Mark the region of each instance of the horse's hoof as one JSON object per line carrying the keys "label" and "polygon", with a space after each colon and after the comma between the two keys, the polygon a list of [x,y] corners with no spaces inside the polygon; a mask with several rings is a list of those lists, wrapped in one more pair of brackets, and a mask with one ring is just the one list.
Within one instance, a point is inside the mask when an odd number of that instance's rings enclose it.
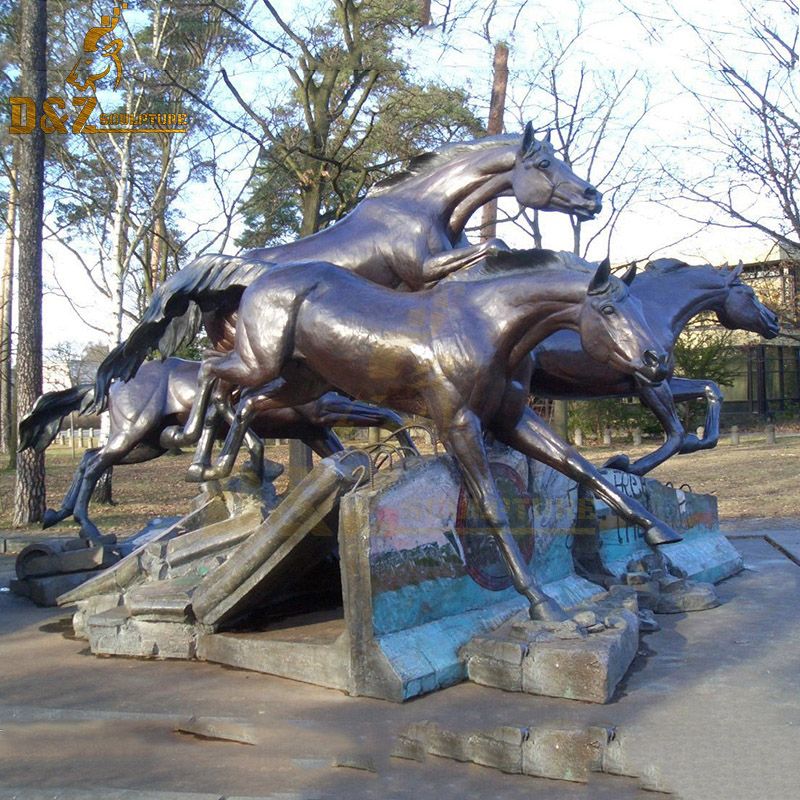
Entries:
{"label": "horse's hoof", "polygon": [[117,543],[117,537],[113,534],[109,534],[103,535],[92,523],[84,524],[79,532],[80,538],[86,540],[88,547],[99,547],[105,545],[113,545]]}
{"label": "horse's hoof", "polygon": [[44,512],[41,525],[42,529],[46,529],[58,523],[62,519],[55,510],[47,508]]}
{"label": "horse's hoof", "polygon": [[645,535],[645,541],[652,546],[658,546],[666,544],[676,543],[682,541],[682,537],[665,524],[660,522],[657,522],[646,530]]}
{"label": "horse's hoof", "polygon": [[530,619],[539,621],[554,622],[561,622],[570,618],[557,602],[551,598],[545,596],[544,599],[532,601],[529,610]]}
{"label": "horse's hoof", "polygon": [[625,472],[630,471],[630,458],[624,454],[619,454],[607,460],[603,465],[603,469],[613,469]]}
{"label": "horse's hoof", "polygon": [[201,483],[211,479],[213,477],[208,474],[209,468],[207,468],[201,464],[192,463],[187,470],[185,477],[185,482]]}
{"label": "horse's hoof", "polygon": [[285,470],[284,465],[279,462],[273,461],[269,459],[264,459],[262,471],[262,477],[263,481],[272,482],[283,474]]}

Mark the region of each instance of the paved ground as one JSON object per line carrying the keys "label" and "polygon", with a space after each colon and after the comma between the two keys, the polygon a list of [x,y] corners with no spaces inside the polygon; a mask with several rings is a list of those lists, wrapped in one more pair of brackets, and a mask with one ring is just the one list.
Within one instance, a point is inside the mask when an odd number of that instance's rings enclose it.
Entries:
{"label": "paved ground", "polygon": [[[724,605],[698,614],[660,617],[664,629],[643,639],[641,652],[612,705],[601,706],[516,695],[465,684],[400,706],[210,664],[94,658],[83,642],[68,638],[65,611],[39,609],[5,592],[0,593],[0,800],[15,797],[27,800],[95,798],[161,798],[179,800],[240,797],[309,800],[313,798],[403,798],[448,800],[476,796],[543,800],[657,798],[640,790],[635,779],[600,775],[587,786],[503,774],[484,768],[433,758],[421,763],[386,758],[392,736],[412,722],[429,718],[457,730],[487,729],[500,724],[533,725],[559,721],[617,725],[630,763],[681,798],[703,800],[794,800],[800,791],[800,628],[796,620],[800,600],[800,521],[762,522],[726,526],[750,569],[719,586]],[[200,739],[175,732],[174,727],[194,715],[246,726],[256,745]],[[0,557],[0,583],[7,583],[14,558]],[[373,767],[375,772],[333,765],[338,760]]]}

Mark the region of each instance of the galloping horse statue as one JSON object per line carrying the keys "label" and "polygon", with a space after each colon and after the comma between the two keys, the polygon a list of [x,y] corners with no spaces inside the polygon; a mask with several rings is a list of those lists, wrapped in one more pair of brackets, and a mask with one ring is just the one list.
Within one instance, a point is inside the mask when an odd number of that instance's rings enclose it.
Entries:
{"label": "galloping horse statue", "polygon": [[488,259],[474,281],[445,281],[427,291],[410,294],[388,290],[327,262],[311,262],[289,265],[263,273],[242,295],[234,351],[207,358],[205,369],[228,383],[253,388],[243,393],[217,467],[202,470],[201,480],[228,474],[249,422],[266,409],[296,406],[311,401],[333,387],[359,399],[430,417],[491,527],[516,589],[528,598],[532,618],[563,618],[563,610],[531,581],[509,528],[507,515],[490,470],[483,437],[487,430],[502,442],[585,483],[624,517],[645,529],[646,540],[653,545],[679,541],[680,537],[637,502],[617,492],[572,448],[556,438],[527,407],[528,390],[512,378],[536,344],[558,328],[578,330],[584,347],[594,358],[649,382],[661,381],[666,373],[667,354],[660,349],[626,283],[610,275],[608,260],[595,270],[572,254],[537,250],[498,254]]}
{"label": "galloping horse statue", "polygon": [[[529,122],[523,136],[499,136],[448,146],[413,160],[408,171],[391,177],[374,187],[348,215],[327,229],[287,244],[254,250],[241,257],[204,255],[172,276],[157,289],[145,314],[128,339],[109,354],[98,371],[92,409],[98,411],[104,408],[112,379],[130,380],[151,350],[158,347],[164,357],[173,354],[181,342],[196,334],[200,307],[206,329],[216,351],[230,351],[233,345],[239,299],[247,286],[277,264],[315,260],[327,260],[382,286],[395,288],[402,285],[414,291],[482,258],[487,253],[506,246],[497,240],[469,246],[463,230],[472,213],[492,198],[513,195],[525,207],[569,213],[588,220],[601,211],[601,195],[592,185],[577,177],[565,163],[557,158],[549,139],[537,140]],[[185,429],[171,430],[174,447],[197,441],[211,390],[207,385],[199,395]]]}
{"label": "galloping horse statue", "polygon": [[[642,404],[652,411],[664,428],[667,437],[665,443],[656,450],[632,463],[626,455],[617,455],[604,465],[642,476],[677,453],[689,453],[714,447],[718,441],[720,408],[722,395],[717,384],[710,380],[674,377],[673,350],[678,337],[691,318],[704,311],[713,311],[724,328],[752,331],[770,340],[779,334],[778,317],[758,300],[752,288],[741,281],[741,269],[717,269],[709,265],[690,266],[676,259],[660,259],[648,264],[631,288],[631,293],[640,300],[645,315],[661,348],[669,354],[668,380],[656,385],[641,382],[634,376],[596,361],[584,350],[577,334],[567,330],[559,331],[538,345],[533,352],[533,369],[530,380],[531,392],[539,396],[560,399],[588,399],[637,396]],[[704,397],[708,405],[703,439],[685,432],[674,403]]]}
{"label": "galloping horse statue", "polygon": [[[72,515],[81,527],[81,537],[98,540],[101,533],[89,517],[88,508],[96,484],[104,471],[112,466],[145,462],[164,455],[172,446],[171,437],[163,433],[172,426],[185,423],[195,400],[200,363],[172,357],[161,361],[146,362],[128,383],[118,382],[111,387],[108,406],[110,421],[108,441],[104,446],[86,450],[59,510],[46,509],[42,527],[48,528]],[[253,433],[248,431],[245,438],[250,452],[253,471],[258,475],[264,464],[262,437],[300,439],[322,458],[342,449],[341,442],[331,430],[331,426],[381,427],[395,432],[403,426],[403,419],[393,412],[348,399],[330,391],[313,402],[298,407],[269,410],[253,421]],[[91,401],[94,384],[83,385],[42,395],[19,426],[20,451],[32,447],[38,452],[44,451],[54,438],[63,417]],[[397,434],[403,447],[413,450],[413,442],[404,430]],[[215,425],[208,425],[204,432],[212,437],[224,433]],[[215,410],[225,417],[228,407],[221,406]],[[210,451],[213,438],[203,444]]]}

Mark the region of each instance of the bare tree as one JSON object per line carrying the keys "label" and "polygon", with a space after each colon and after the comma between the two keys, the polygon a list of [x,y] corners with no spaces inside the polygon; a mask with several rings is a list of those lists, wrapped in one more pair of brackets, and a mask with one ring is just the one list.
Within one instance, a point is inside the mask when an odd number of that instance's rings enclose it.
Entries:
{"label": "bare tree", "polygon": [[[620,215],[655,182],[655,174],[635,137],[650,110],[649,86],[643,75],[635,71],[625,74],[589,63],[578,53],[580,40],[587,34],[580,14],[572,31],[539,31],[537,40],[540,63],[517,79],[527,84],[527,91],[517,97],[518,116],[522,117],[525,109],[538,106],[545,113],[540,113],[540,125],[547,130],[562,159],[603,192],[604,211],[601,218],[590,223],[589,234],[585,233],[583,220],[575,216],[570,217],[573,253],[585,257],[593,245],[603,243],[607,253]],[[521,213],[539,248],[544,242],[540,214]]]}
{"label": "bare tree", "polygon": [[799,29],[797,4],[791,0],[766,4],[740,0],[737,25],[712,27],[674,11],[680,22],[692,30],[701,46],[700,68],[694,72],[698,77],[684,87],[694,98],[700,111],[699,130],[707,140],[689,165],[677,158],[666,166],[673,180],[674,191],[665,193],[664,200],[672,204],[679,198],[690,204],[682,215],[699,223],[731,228],[754,228],[789,252],[796,253],[800,247],[800,89],[798,82]]}

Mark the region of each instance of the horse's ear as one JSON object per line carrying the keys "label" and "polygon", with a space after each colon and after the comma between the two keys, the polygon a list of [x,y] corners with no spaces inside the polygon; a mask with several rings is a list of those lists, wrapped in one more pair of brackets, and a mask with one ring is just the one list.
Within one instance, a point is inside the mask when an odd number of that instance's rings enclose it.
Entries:
{"label": "horse's ear", "polygon": [[611,272],[610,267],[610,261],[607,256],[599,266],[595,274],[591,280],[587,292],[588,295],[594,295],[601,294],[607,290],[609,285],[609,280]]}
{"label": "horse's ear", "polygon": [[738,279],[741,275],[744,269],[744,265],[742,260],[740,258],[738,265],[732,270],[730,278],[731,281]]}
{"label": "horse's ear", "polygon": [[552,131],[548,128],[544,137],[544,141],[548,143],[551,143],[551,135]]}
{"label": "horse's ear", "polygon": [[637,262],[632,262],[626,271],[621,277],[622,282],[629,286],[632,284],[635,277],[637,273]]}
{"label": "horse's ear", "polygon": [[524,132],[521,148],[521,153],[523,157],[530,154],[530,152],[535,144],[535,137],[532,122],[529,121],[526,125]]}

